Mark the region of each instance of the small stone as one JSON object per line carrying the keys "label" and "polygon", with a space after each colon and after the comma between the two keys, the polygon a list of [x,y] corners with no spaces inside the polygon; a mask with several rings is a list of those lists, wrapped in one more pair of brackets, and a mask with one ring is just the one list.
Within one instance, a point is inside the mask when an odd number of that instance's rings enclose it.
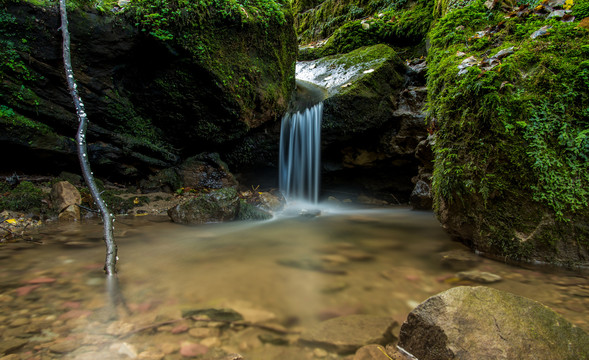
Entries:
{"label": "small stone", "polygon": [[137,358],[140,360],[160,360],[164,359],[165,355],[163,352],[153,351],[144,351],[140,353],[139,354]]}
{"label": "small stone", "polygon": [[491,283],[498,282],[502,280],[501,276],[487,272],[484,272],[476,270],[470,271],[464,271],[457,274],[457,277],[462,280],[468,280],[481,283]]}
{"label": "small stone", "polygon": [[205,338],[210,336],[211,334],[211,330],[213,329],[207,328],[193,328],[188,331],[188,332],[190,336],[197,338]]}
{"label": "small stone", "polygon": [[220,346],[221,342],[220,342],[219,338],[215,337],[209,337],[200,341],[200,344],[205,346],[209,348],[216,347]]}
{"label": "small stone", "polygon": [[78,345],[75,341],[71,340],[64,340],[55,343],[48,348],[52,352],[62,354],[71,352],[77,349]]}
{"label": "small stone", "polygon": [[280,346],[284,345],[288,345],[289,341],[285,337],[279,336],[272,334],[264,333],[266,334],[261,334],[258,336],[259,340],[263,343],[267,343]]}
{"label": "small stone", "polygon": [[18,318],[14,320],[10,323],[11,328],[12,327],[18,327],[22,326],[27,325],[31,322],[30,321],[28,318]]}
{"label": "small stone", "polygon": [[189,342],[182,342],[180,346],[180,354],[184,357],[195,357],[199,355],[203,355],[207,353],[209,349],[205,346],[200,344]]}
{"label": "small stone", "polygon": [[161,352],[162,351],[165,355],[169,355],[179,351],[180,347],[179,344],[175,343],[164,343],[160,345]]}
{"label": "small stone", "polygon": [[27,344],[28,341],[24,339],[16,338],[6,338],[6,337],[5,333],[1,342],[0,340],[0,354],[2,354],[16,351],[17,350],[26,344]]}
{"label": "small stone", "polygon": [[325,350],[320,348],[316,348],[315,350],[314,348],[313,355],[317,358],[324,358],[328,356],[328,352]]}
{"label": "small stone", "polygon": [[189,330],[189,326],[185,324],[181,324],[176,326],[171,330],[172,335],[173,334],[178,334],[183,333]]}

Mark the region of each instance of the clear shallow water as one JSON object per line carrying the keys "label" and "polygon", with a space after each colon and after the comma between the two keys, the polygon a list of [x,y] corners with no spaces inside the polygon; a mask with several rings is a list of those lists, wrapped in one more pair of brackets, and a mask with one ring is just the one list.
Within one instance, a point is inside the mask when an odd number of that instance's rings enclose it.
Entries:
{"label": "clear shallow water", "polygon": [[[177,349],[182,341],[202,342],[211,347],[239,353],[250,359],[314,359],[313,350],[296,346],[296,334],[282,337],[291,345],[264,344],[258,338],[265,331],[258,328],[234,329],[208,334],[204,340],[186,332],[172,334],[170,330],[180,322],[122,337],[135,329],[162,321],[181,319],[181,310],[207,308],[231,308],[256,321],[282,326],[286,331],[299,332],[329,317],[357,313],[389,316],[402,323],[412,308],[429,297],[453,286],[478,284],[454,278],[457,271],[444,267],[439,258],[446,252],[465,248],[449,239],[431,213],[397,209],[326,211],[320,216],[288,217],[263,223],[235,223],[186,226],[171,223],[165,218],[134,217],[116,219],[116,232],[119,249],[119,277],[124,297],[133,313],[129,315],[119,308],[119,321],[114,324],[105,320],[105,282],[102,267],[104,248],[101,241],[101,226],[96,223],[50,225],[34,238],[44,244],[24,249],[22,244],[10,244],[0,249],[0,337],[27,340],[15,353],[43,356],[42,359],[128,358],[119,354],[122,344],[139,353],[161,354],[173,350],[165,359],[180,359]],[[481,259],[474,268],[500,275],[504,280],[487,286],[512,292],[542,302],[585,330],[589,331],[589,280],[577,274],[516,267],[487,259]],[[70,342],[68,351],[57,353],[54,347],[65,339]]]}

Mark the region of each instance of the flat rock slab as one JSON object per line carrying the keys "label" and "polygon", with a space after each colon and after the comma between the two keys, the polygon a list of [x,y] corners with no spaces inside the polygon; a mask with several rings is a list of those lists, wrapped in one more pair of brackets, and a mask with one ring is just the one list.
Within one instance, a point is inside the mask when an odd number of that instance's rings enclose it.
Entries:
{"label": "flat rock slab", "polygon": [[398,324],[392,318],[367,315],[350,315],[341,317],[330,319],[320,323],[302,334],[300,339],[300,343],[306,346],[321,348],[331,352],[335,352],[341,354],[351,354],[363,346],[370,344],[377,344],[384,345],[395,340],[391,330]]}
{"label": "flat rock slab", "polygon": [[421,360],[448,360],[452,359],[471,360],[499,359],[538,360],[549,360],[553,359],[566,360],[589,359],[589,336],[582,330],[569,322],[544,305],[526,298],[494,289],[480,286],[481,287],[456,287],[429,298],[412,311],[401,328],[399,346]]}

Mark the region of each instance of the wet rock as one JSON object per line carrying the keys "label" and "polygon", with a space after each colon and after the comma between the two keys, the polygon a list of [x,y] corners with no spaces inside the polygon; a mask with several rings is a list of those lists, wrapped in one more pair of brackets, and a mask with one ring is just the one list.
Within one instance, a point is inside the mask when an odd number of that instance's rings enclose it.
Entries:
{"label": "wet rock", "polygon": [[191,358],[206,354],[209,350],[209,348],[203,345],[195,343],[189,342],[182,342],[180,346],[180,355]]}
{"label": "wet rock", "polygon": [[60,354],[68,353],[73,351],[77,349],[79,345],[76,341],[72,340],[62,340],[56,342],[50,346],[49,345],[49,350],[52,352]]}
{"label": "wet rock", "polygon": [[231,309],[223,309],[210,308],[206,309],[202,309],[186,310],[182,311],[182,318],[205,318],[214,321],[227,322],[231,322],[243,320],[243,316],[237,312]]}
{"label": "wet rock", "polygon": [[485,287],[456,287],[429,298],[412,311],[401,328],[399,346],[421,360],[434,360],[457,359],[469,360],[490,359],[519,359],[523,360],[554,359],[571,360],[589,358],[589,336],[584,332],[542,304],[513,294]]}
{"label": "wet rock", "polygon": [[12,352],[16,351],[22,347],[29,342],[25,339],[15,338],[9,338],[4,336],[4,337],[0,343],[0,354],[8,354]]}
{"label": "wet rock", "polygon": [[161,350],[165,355],[169,355],[179,351],[181,349],[180,348],[179,344],[175,343],[163,343],[159,345],[159,346]]}
{"label": "wet rock", "polygon": [[440,260],[442,266],[449,269],[456,271],[461,271],[470,269],[476,266],[481,262],[481,258],[477,255],[468,250],[464,249],[458,249],[442,253]]}
{"label": "wet rock", "polygon": [[282,336],[280,336],[272,334],[264,333],[266,334],[260,334],[258,337],[262,343],[264,343],[281,346],[288,345],[289,343],[288,339]]}
{"label": "wet rock", "polygon": [[237,182],[234,176],[229,170],[228,166],[221,159],[218,153],[203,153],[187,159],[180,167],[179,173],[182,186],[197,189],[218,189],[237,186]]}
{"label": "wet rock", "polygon": [[286,202],[283,196],[279,193],[278,195],[267,192],[260,192],[259,194],[260,204],[263,209],[274,212],[282,210],[284,207]]}
{"label": "wet rock", "polygon": [[272,218],[272,214],[265,210],[257,207],[243,200],[241,200],[239,205],[239,209],[235,219],[237,220],[250,221],[259,221],[268,220]]}
{"label": "wet rock", "polygon": [[174,222],[185,224],[200,224],[214,222],[220,222],[234,220],[239,210],[240,201],[237,192],[234,188],[227,188],[216,190],[209,193],[199,195],[198,197],[192,198],[168,210],[168,214]]}
{"label": "wet rock", "polygon": [[191,337],[198,338],[202,339],[214,336],[216,336],[219,334],[219,330],[214,328],[193,328],[188,331],[188,333]]}
{"label": "wet rock", "polygon": [[323,349],[341,354],[348,354],[353,353],[361,347],[370,344],[379,344],[383,345],[393,341],[392,328],[398,324],[390,318],[366,315],[352,315],[348,316],[336,318],[325,321],[310,329],[302,334],[299,341],[303,345],[311,347],[318,347]]}
{"label": "wet rock", "polygon": [[470,271],[465,271],[457,273],[457,277],[462,280],[467,280],[485,284],[498,282],[502,280],[501,276],[487,272],[484,272],[476,270],[472,270]]}
{"label": "wet rock", "polygon": [[418,180],[410,196],[410,202],[414,210],[431,210],[433,202],[431,193],[431,189],[429,184],[422,180]]}
{"label": "wet rock", "polygon": [[80,212],[80,208],[76,205],[70,205],[64,209],[59,213],[58,218],[61,221],[79,221],[81,216]]}

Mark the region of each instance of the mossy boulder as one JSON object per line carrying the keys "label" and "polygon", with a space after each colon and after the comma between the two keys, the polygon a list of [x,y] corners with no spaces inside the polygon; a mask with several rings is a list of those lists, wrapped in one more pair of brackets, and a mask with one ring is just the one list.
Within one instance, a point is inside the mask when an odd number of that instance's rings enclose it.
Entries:
{"label": "mossy boulder", "polygon": [[410,313],[400,330],[399,346],[421,360],[447,360],[456,359],[469,360],[492,359],[520,359],[524,360],[557,359],[568,360],[589,358],[589,335],[547,307],[535,301],[503,291],[485,287],[456,287],[429,298]]}
{"label": "mossy boulder", "polygon": [[[90,122],[88,140],[97,175],[108,175],[120,179],[135,179],[178,163],[180,158],[203,151],[227,151],[227,143],[239,140],[252,129],[280,118],[285,110],[294,84],[294,65],[297,49],[290,6],[282,1],[254,1],[242,6],[228,1],[171,2],[152,1],[130,2],[122,8],[97,1],[69,3],[69,26],[71,34],[73,67]],[[22,137],[17,130],[11,143],[1,142],[4,147],[18,146],[18,154],[26,154],[20,163],[39,163],[36,156],[49,146],[56,155],[67,153],[63,160],[73,168],[78,164],[71,143],[77,127],[77,119],[66,87],[62,63],[59,15],[55,2],[6,0],[0,6],[0,103],[3,118],[9,112],[26,121],[11,125],[30,132],[26,126],[37,123],[45,127],[34,136],[53,137],[45,141]],[[38,141],[47,146],[35,146]]]}
{"label": "mossy boulder", "polygon": [[[506,14],[500,9],[490,10],[479,0],[468,6],[451,11],[437,23],[431,33],[431,46],[428,58],[428,105],[434,136],[432,140],[435,157],[432,188],[435,210],[445,229],[456,239],[489,256],[515,261],[544,262],[569,266],[589,265],[589,112],[589,31],[578,26],[578,21],[567,22],[527,9]],[[542,36],[535,35],[542,28],[550,30]]]}
{"label": "mossy boulder", "polygon": [[183,202],[168,210],[168,214],[174,222],[184,224],[201,224],[215,222],[221,222],[234,220],[239,212],[240,202],[237,191],[233,188],[225,188],[202,194]]}

